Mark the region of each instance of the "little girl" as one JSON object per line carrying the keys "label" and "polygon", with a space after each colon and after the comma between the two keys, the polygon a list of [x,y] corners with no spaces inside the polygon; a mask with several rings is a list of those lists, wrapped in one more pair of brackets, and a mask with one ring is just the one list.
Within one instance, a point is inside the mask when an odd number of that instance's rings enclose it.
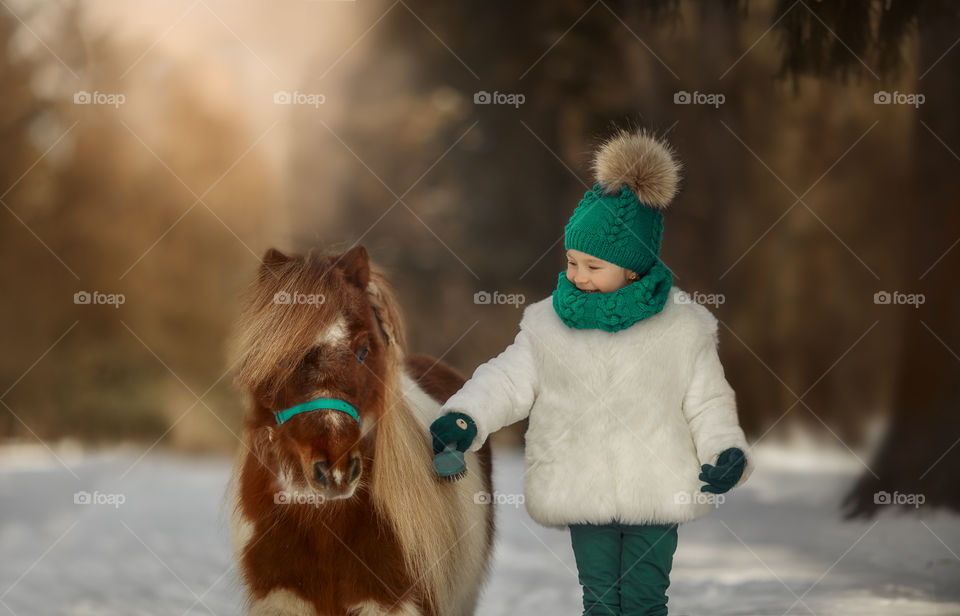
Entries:
{"label": "little girl", "polygon": [[531,517],[545,527],[569,528],[583,594],[584,615],[664,615],[678,524],[701,517],[714,506],[712,494],[723,494],[746,479],[752,468],[744,433],[739,426],[734,396],[717,355],[717,319],[672,284],[672,274],[659,259],[663,211],[676,194],[680,167],[668,145],[644,133],[619,133],[603,144],[593,160],[597,183],[581,200],[565,229],[566,271],[560,273],[556,290],[548,297],[525,308],[516,340],[495,358],[478,367],[469,381],[442,406],[443,413],[431,426],[435,454],[454,442],[460,452],[478,450],[492,432],[527,417],[525,503]]}

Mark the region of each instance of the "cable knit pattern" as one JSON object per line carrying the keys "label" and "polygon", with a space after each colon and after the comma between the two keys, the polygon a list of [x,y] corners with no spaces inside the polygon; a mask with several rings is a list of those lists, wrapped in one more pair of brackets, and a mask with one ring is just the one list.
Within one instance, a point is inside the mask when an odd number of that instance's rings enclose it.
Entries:
{"label": "cable knit pattern", "polygon": [[662,310],[672,286],[672,272],[658,261],[646,275],[618,290],[608,293],[590,293],[579,290],[576,285],[567,279],[565,271],[560,273],[556,290],[553,294],[553,307],[560,319],[569,327],[579,329],[600,329],[610,332],[615,332],[629,327],[638,321],[658,313]]}
{"label": "cable knit pattern", "polygon": [[629,190],[624,185],[616,202],[616,206],[610,217],[604,219],[605,225],[605,236],[607,241],[612,244],[621,244],[623,239],[629,239],[628,237],[624,237],[627,233],[628,226],[636,216],[636,209],[629,207],[629,202],[624,197],[629,194]]}
{"label": "cable knit pattern", "polygon": [[579,250],[643,275],[658,259],[663,229],[663,217],[659,210],[647,206],[638,201],[635,193],[624,183],[619,192],[605,193],[598,184],[591,191],[587,191],[565,227],[565,248]]}

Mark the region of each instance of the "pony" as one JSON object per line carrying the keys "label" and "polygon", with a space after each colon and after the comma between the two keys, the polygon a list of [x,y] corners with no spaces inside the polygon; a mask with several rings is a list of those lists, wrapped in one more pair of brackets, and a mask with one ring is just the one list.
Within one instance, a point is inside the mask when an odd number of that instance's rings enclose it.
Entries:
{"label": "pony", "polygon": [[463,385],[463,376],[440,360],[407,352],[403,318],[395,293],[364,247],[359,245],[342,254],[287,255],[275,249],[267,250],[240,316],[234,339],[235,383],[247,397],[242,439],[228,488],[231,538],[248,614],[259,616],[379,616],[459,616],[473,614],[489,568],[494,532],[493,506],[479,495],[492,493],[489,445],[466,455],[467,475],[455,484],[442,481],[433,472],[429,425],[440,413],[440,404]]}

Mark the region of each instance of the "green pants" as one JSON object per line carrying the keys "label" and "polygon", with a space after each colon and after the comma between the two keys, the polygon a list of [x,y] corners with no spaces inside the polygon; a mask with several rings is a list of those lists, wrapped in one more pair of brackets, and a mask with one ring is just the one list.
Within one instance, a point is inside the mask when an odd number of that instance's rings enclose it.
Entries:
{"label": "green pants", "polygon": [[668,587],[673,555],[677,546],[677,525],[630,525],[611,523],[603,525],[570,525],[572,543],[583,593],[584,616],[665,616],[668,612],[666,591]]}

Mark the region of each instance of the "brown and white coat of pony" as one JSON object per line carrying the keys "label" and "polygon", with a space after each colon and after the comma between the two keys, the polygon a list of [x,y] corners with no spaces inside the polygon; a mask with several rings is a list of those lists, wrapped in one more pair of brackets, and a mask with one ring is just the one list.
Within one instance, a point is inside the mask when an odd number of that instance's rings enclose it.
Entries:
{"label": "brown and white coat of pony", "polygon": [[[446,364],[422,355],[406,355],[404,328],[397,301],[383,274],[370,263],[366,250],[361,245],[343,254],[287,256],[271,248],[265,256],[239,324],[236,340],[237,383],[249,397],[243,439],[228,490],[235,557],[246,592],[250,615],[457,616],[473,614],[489,566],[494,528],[492,505],[475,495],[491,491],[489,449],[467,454],[468,475],[456,483],[442,482],[434,475],[428,425],[440,412],[440,404],[462,386],[464,378]],[[297,414],[278,426],[272,413],[319,397],[339,398],[352,404],[360,414],[361,424],[339,410],[321,410]]]}

